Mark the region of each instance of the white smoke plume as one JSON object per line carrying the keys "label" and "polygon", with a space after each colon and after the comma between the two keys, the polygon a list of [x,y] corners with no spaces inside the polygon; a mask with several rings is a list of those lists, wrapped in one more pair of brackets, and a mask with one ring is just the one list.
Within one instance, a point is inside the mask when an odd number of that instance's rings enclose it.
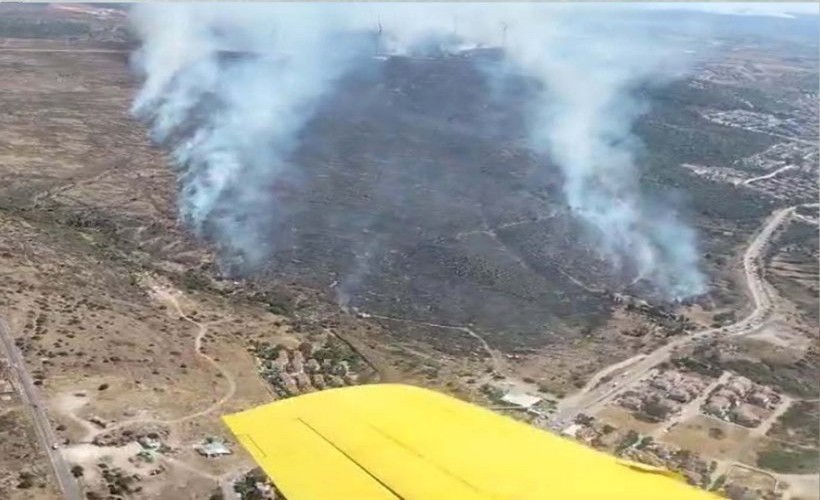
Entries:
{"label": "white smoke plume", "polygon": [[286,159],[297,144],[296,135],[310,118],[314,108],[355,55],[356,44],[351,36],[340,43],[333,39],[346,33],[335,13],[344,6],[313,4],[291,5],[257,5],[154,4],[136,6],[133,20],[144,43],[134,62],[146,80],[133,106],[133,113],[151,123],[152,137],[159,142],[172,142],[174,163],[180,173],[180,217],[200,235],[206,234],[229,253],[239,254],[245,264],[259,264],[270,252],[259,233],[272,217],[278,180],[291,173]]}
{"label": "white smoke plume", "polygon": [[461,45],[503,46],[508,61],[519,72],[540,82],[543,89],[531,108],[530,148],[548,155],[563,170],[565,199],[615,265],[628,268],[675,299],[703,292],[704,280],[698,269],[695,235],[670,209],[648,201],[641,191],[635,154],[639,145],[630,128],[645,106],[633,93],[638,87],[670,77],[679,68],[669,67],[670,53],[628,21],[630,8],[585,7],[551,4],[370,4],[156,4],[136,6],[133,19],[143,43],[134,63],[146,80],[134,104],[134,113],[150,123],[154,139],[170,145],[179,175],[181,220],[247,263],[262,263],[271,251],[259,229],[275,218],[277,182],[285,176],[299,175],[298,165],[289,165],[289,156],[298,144],[298,135],[321,100],[331,94],[338,78],[378,52],[411,53],[427,40],[447,41],[449,51]]}

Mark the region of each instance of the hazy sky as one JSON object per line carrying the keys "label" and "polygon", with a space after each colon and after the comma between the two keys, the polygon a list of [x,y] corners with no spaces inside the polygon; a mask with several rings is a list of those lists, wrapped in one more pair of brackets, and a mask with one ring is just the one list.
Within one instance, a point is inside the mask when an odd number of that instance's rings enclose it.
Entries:
{"label": "hazy sky", "polygon": [[703,11],[724,14],[747,15],[762,15],[784,17],[790,17],[794,14],[820,14],[820,4],[813,2],[798,3],[794,2],[667,2],[649,4],[650,8],[677,10],[682,9]]}

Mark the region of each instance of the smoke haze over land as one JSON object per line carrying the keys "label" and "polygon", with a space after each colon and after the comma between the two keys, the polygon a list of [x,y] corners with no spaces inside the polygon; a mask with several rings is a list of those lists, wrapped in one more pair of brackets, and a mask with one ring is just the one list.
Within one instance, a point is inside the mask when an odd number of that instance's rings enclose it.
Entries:
{"label": "smoke haze over land", "polygon": [[[133,63],[146,80],[132,108],[137,116],[150,123],[153,139],[170,147],[178,174],[180,218],[197,234],[221,247],[223,259],[248,272],[264,266],[275,242],[268,237],[287,201],[280,194],[304,174],[290,158],[317,106],[332,97],[337,82],[347,74],[364,68],[380,55],[425,53],[432,49],[454,52],[473,46],[503,46],[507,70],[534,80],[540,85],[527,117],[529,149],[549,157],[562,170],[565,203],[586,225],[589,237],[614,266],[654,284],[667,298],[680,298],[704,292],[694,232],[677,218],[674,208],[651,199],[641,191],[638,161],[641,146],[630,127],[647,105],[637,97],[639,88],[673,78],[682,68],[671,64],[668,49],[630,22],[630,9],[614,7],[603,14],[581,6],[558,5],[340,4],[149,4],[135,6],[132,19],[143,44]],[[369,257],[357,260],[353,272],[359,281]]]}

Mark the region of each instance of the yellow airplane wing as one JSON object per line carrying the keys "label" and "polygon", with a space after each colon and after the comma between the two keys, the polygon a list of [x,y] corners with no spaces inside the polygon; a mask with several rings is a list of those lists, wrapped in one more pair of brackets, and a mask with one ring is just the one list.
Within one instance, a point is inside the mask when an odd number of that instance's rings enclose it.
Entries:
{"label": "yellow airplane wing", "polygon": [[671,473],[645,465],[628,462],[479,407],[433,391],[405,385],[379,384],[328,390],[287,399],[223,417],[232,432],[289,500],[349,499],[353,500],[440,499],[595,499],[664,500],[711,499],[715,496],[687,485]]}

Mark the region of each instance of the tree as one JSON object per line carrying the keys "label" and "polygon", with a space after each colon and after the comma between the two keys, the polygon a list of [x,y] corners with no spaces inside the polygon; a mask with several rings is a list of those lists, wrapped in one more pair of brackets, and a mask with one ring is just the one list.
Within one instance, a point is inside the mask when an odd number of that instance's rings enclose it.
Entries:
{"label": "tree", "polygon": [[590,426],[594,423],[594,418],[588,415],[581,413],[577,415],[575,419],[575,423],[586,426]]}
{"label": "tree", "polygon": [[75,465],[71,467],[71,473],[75,478],[79,478],[84,476],[84,470],[82,466],[78,465]]}
{"label": "tree", "polygon": [[651,399],[644,402],[642,409],[644,414],[640,415],[646,420],[652,422],[658,422],[662,421],[666,418],[670,411],[669,407],[659,401]]}
{"label": "tree", "polygon": [[21,472],[19,475],[19,481],[16,488],[22,489],[26,489],[30,488],[34,486],[34,475],[28,472]]}
{"label": "tree", "polygon": [[618,445],[615,451],[619,453],[631,447],[637,443],[640,439],[640,435],[635,431],[630,429],[627,433],[621,440]]}
{"label": "tree", "polygon": [[640,439],[640,441],[634,446],[638,449],[643,449],[653,443],[653,438],[650,436],[646,436]]}

